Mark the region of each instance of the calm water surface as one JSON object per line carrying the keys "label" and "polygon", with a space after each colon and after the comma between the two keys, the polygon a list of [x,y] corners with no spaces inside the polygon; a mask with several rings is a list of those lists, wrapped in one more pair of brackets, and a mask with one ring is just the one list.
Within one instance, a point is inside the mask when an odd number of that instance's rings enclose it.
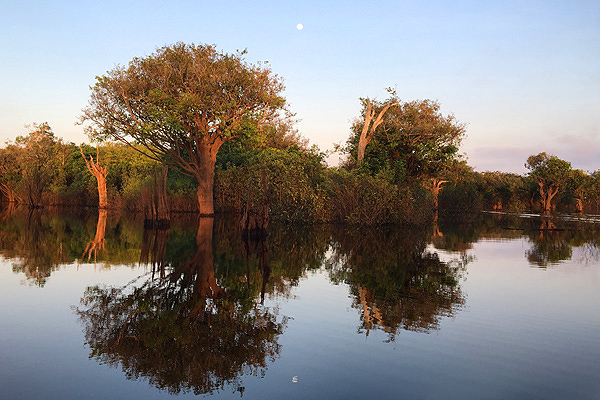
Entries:
{"label": "calm water surface", "polygon": [[174,221],[169,231],[142,230],[142,221],[110,214],[77,217],[72,213],[3,210],[0,214],[0,399],[76,399],[202,397],[260,399],[268,398],[547,399],[600,399],[600,225],[571,218],[544,219],[487,213],[470,222],[443,221],[422,231],[414,228],[346,229],[325,226],[309,228],[273,227],[265,242],[243,241],[233,222],[227,220],[189,217]]}

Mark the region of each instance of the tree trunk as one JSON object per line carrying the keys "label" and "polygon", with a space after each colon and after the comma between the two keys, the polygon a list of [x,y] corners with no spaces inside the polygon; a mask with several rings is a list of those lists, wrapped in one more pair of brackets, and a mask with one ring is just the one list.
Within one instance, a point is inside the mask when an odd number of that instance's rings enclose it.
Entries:
{"label": "tree trunk", "polygon": [[198,185],[197,191],[198,207],[200,215],[205,216],[209,216],[214,215],[214,202],[213,193],[216,159],[217,153],[224,140],[217,138],[213,142],[205,141],[200,143],[197,147],[197,151],[194,164],[195,170],[193,173]]}
{"label": "tree trunk", "polygon": [[583,204],[584,194],[583,189],[580,188],[575,191],[576,211],[579,214],[583,214],[583,208],[584,208]]}
{"label": "tree trunk", "polygon": [[167,202],[166,182],[168,167],[163,165],[159,179],[157,169],[154,170],[154,181],[152,186],[145,186],[142,190],[142,199],[144,214],[144,228],[168,229],[170,225],[170,215]]}
{"label": "tree trunk", "polygon": [[444,184],[448,182],[449,181],[443,180],[439,180],[436,178],[432,178],[431,185],[429,188],[433,196],[433,209],[437,215],[439,204],[438,198],[439,200],[439,194],[441,191]]}
{"label": "tree trunk", "polygon": [[18,198],[18,197],[14,191],[7,185],[3,183],[0,183],[0,191],[6,198],[9,203],[16,203]]}
{"label": "tree trunk", "polygon": [[371,126],[371,122],[375,114],[375,110],[373,110],[373,103],[367,98],[367,108],[365,114],[365,120],[361,134],[359,138],[357,158],[357,163],[360,164],[364,158],[365,154],[365,149],[368,144],[372,139],[378,126],[383,122],[383,117],[386,112],[391,106],[398,105],[398,103],[392,103],[388,104],[381,109],[375,120]]}
{"label": "tree trunk", "polygon": [[374,115],[374,111],[372,109],[373,106],[370,100],[367,100],[367,106],[365,114],[365,119],[361,134],[359,138],[357,158],[357,163],[360,164],[364,158],[366,146],[370,141],[371,139],[369,134],[371,130],[371,121]]}
{"label": "tree trunk", "polygon": [[89,172],[96,178],[97,182],[98,192],[99,198],[98,209],[104,209],[108,208],[107,189],[106,177],[107,175],[107,167],[105,166],[103,167],[99,165],[98,146],[96,152],[96,163],[91,155],[88,162],[80,146],[80,151],[83,158],[85,162]]}
{"label": "tree trunk", "polygon": [[107,188],[106,175],[96,175],[98,191],[99,199],[98,209],[104,209],[108,208]]}
{"label": "tree trunk", "polygon": [[583,212],[583,202],[581,198],[576,198],[576,211],[578,214],[582,214]]}
{"label": "tree trunk", "polygon": [[552,205],[552,199],[558,194],[559,188],[557,185],[553,184],[548,187],[547,190],[544,190],[544,182],[537,182],[540,188],[539,190],[541,198],[542,215],[546,215],[550,214],[553,208]]}

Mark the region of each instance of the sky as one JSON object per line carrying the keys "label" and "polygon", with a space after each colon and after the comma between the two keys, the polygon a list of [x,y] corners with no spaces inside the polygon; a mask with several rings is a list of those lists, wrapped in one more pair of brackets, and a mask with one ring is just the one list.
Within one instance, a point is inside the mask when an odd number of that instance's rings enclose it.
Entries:
{"label": "sky", "polygon": [[[394,87],[402,100],[430,99],[440,101],[443,114],[452,114],[468,128],[460,150],[475,170],[524,173],[527,156],[544,151],[571,162],[574,168],[590,171],[600,169],[600,1],[523,1],[323,1],[198,1],[111,1],[54,1],[0,0],[0,143],[28,133],[27,124],[48,122],[57,136],[76,143],[89,142],[77,120],[88,101],[95,78],[118,65],[126,65],[132,58],[151,55],[157,48],[177,42],[213,44],[226,53],[246,49],[248,62],[268,61],[273,72],[284,79],[290,110],[296,114],[300,134],[324,151],[349,139],[351,122],[360,115],[360,96],[385,100],[387,87]],[[328,162],[335,164],[337,157],[332,155]]]}

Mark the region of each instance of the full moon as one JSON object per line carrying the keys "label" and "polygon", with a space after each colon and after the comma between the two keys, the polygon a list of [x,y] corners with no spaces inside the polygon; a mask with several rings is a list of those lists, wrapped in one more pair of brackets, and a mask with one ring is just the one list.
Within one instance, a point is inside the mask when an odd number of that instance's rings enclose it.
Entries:
{"label": "full moon", "polygon": [[300,23],[296,25],[297,30],[302,30],[303,28],[303,24]]}

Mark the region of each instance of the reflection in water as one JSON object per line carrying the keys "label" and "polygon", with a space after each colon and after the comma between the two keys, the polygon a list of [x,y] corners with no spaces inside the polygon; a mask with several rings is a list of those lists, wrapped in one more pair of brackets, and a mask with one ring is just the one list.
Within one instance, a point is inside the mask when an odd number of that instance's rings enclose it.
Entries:
{"label": "reflection in water", "polygon": [[21,214],[20,218],[14,219],[14,214],[7,217],[3,223],[0,232],[0,244],[1,254],[6,258],[12,259],[13,271],[17,273],[23,273],[28,281],[38,286],[44,286],[46,281],[53,271],[57,269],[59,265],[67,261],[68,256],[63,246],[63,238],[55,233],[64,229],[63,221],[44,214],[37,210],[29,210]]}
{"label": "reflection in water", "polygon": [[105,210],[100,210],[97,218],[95,214],[79,216],[71,210],[62,211],[50,208],[29,210],[23,207],[15,209],[13,208],[0,210],[0,256],[11,260],[15,273],[22,273],[30,284],[43,287],[54,271],[58,270],[62,265],[91,260],[102,263],[102,268],[108,268],[112,265],[136,265],[139,260],[140,236],[139,221],[107,215]]}
{"label": "reflection in water", "polygon": [[532,245],[531,249],[526,251],[526,255],[529,262],[533,265],[541,267],[546,267],[553,264],[557,264],[561,261],[566,260],[570,260],[572,256],[572,247],[564,231],[559,232],[551,219],[545,217],[541,219],[539,231],[537,234],[535,232],[528,234]]}
{"label": "reflection in water", "polygon": [[333,255],[329,263],[331,277],[334,282],[344,282],[348,284],[354,299],[353,305],[362,311],[360,329],[368,335],[370,330],[381,329],[388,333],[389,340],[393,340],[401,329],[422,332],[439,328],[440,317],[453,315],[464,303],[464,297],[458,284],[463,267],[460,263],[448,264],[440,261],[437,254],[426,251],[427,237],[425,232],[390,229],[385,229],[364,231],[336,231],[333,247]]}
{"label": "reflection in water", "polygon": [[96,232],[93,240],[88,243],[79,261],[80,264],[86,255],[89,262],[93,253],[94,261],[95,265],[97,261],[97,254],[99,250],[104,250],[105,246],[105,237],[107,218],[107,209],[102,208],[97,211],[99,212],[98,221],[96,227]]}
{"label": "reflection in water", "polygon": [[595,225],[585,224],[580,221],[564,221],[559,219],[553,220],[549,218],[541,218],[539,222],[539,229],[535,230],[531,229],[527,231],[528,237],[531,244],[531,248],[525,252],[529,262],[534,266],[544,268],[558,264],[563,261],[571,260],[573,256],[573,247],[578,247],[583,250],[581,253],[583,260],[577,260],[586,262],[594,260],[599,260],[597,237],[597,228]]}
{"label": "reflection in water", "polygon": [[102,363],[121,367],[130,379],[146,379],[155,386],[173,393],[192,391],[197,394],[210,393],[228,386],[243,393],[240,377],[247,374],[260,375],[265,373],[268,361],[272,361],[278,356],[280,349],[277,339],[284,329],[286,321],[272,310],[257,303],[251,298],[239,298],[229,293],[216,279],[213,261],[213,218],[200,218],[196,239],[196,248],[191,258],[183,262],[169,265],[169,272],[165,272],[165,263],[158,263],[161,272],[159,277],[148,280],[138,287],[112,288],[92,287],[87,290],[77,312],[85,328],[86,341],[92,350],[92,357]]}
{"label": "reflection in water", "polygon": [[29,281],[41,286],[60,265],[86,259],[106,265],[151,265],[146,275],[124,287],[90,287],[84,294],[77,312],[84,327],[85,339],[95,360],[124,370],[128,378],[146,380],[157,387],[172,392],[209,393],[227,388],[244,392],[243,377],[249,374],[262,375],[281,352],[279,338],[286,328],[286,317],[279,315],[276,301],[291,297],[292,289],[309,273],[325,266],[332,282],[348,284],[353,307],[359,310],[361,332],[367,335],[374,330],[383,330],[391,341],[403,330],[426,332],[438,329],[443,318],[455,315],[464,306],[465,298],[460,282],[466,266],[471,259],[468,250],[480,239],[527,239],[532,246],[525,255],[532,264],[544,267],[573,257],[573,247],[579,248],[577,254],[598,260],[597,230],[558,220],[525,219],[498,214],[465,224],[441,220],[427,230],[390,228],[363,231],[338,229],[334,227],[271,227],[268,237],[261,241],[244,241],[237,225],[224,219],[203,218],[190,224],[173,221],[169,230],[142,230],[142,222],[102,213],[79,219],[71,215],[67,218],[49,210],[6,210],[0,213],[0,255],[11,260],[15,272],[24,274]]}

